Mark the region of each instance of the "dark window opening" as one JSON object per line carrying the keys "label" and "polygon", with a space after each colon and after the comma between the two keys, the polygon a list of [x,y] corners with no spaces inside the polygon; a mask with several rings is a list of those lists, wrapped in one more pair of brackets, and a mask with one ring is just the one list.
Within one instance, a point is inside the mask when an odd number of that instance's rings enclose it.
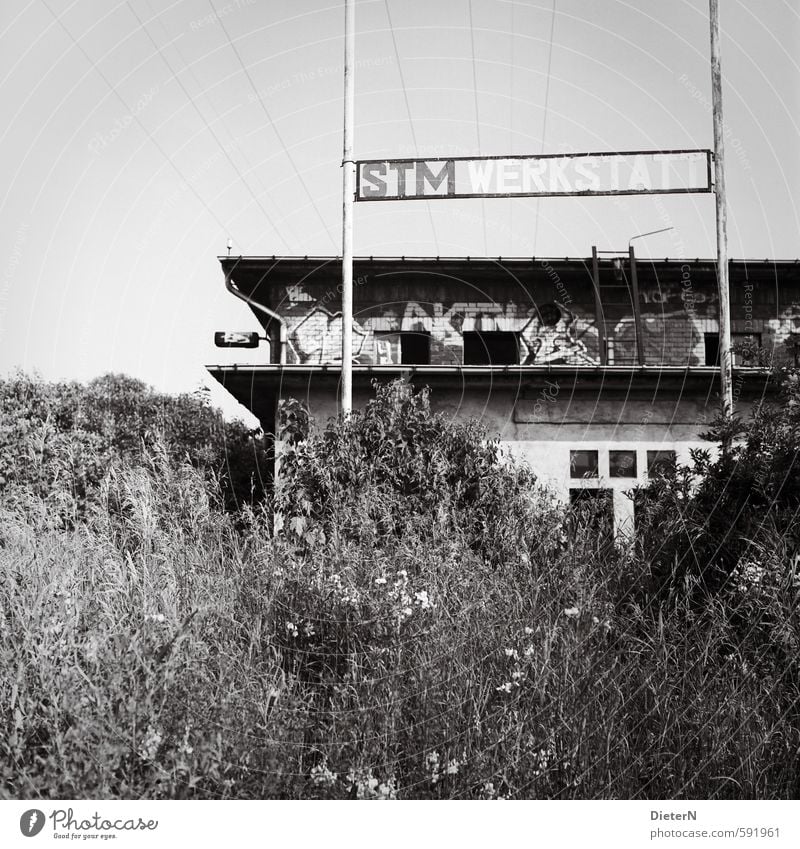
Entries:
{"label": "dark window opening", "polygon": [[510,365],[519,363],[519,348],[517,334],[512,332],[493,331],[489,332],[463,332],[464,352],[464,365]]}
{"label": "dark window opening", "polygon": [[[731,332],[732,364],[736,366],[758,366],[758,351],[761,347],[761,333],[754,333]],[[720,354],[719,333],[706,333],[704,337],[705,349],[705,365],[720,366]]]}
{"label": "dark window opening", "polygon": [[660,474],[667,472],[674,468],[676,463],[676,453],[672,450],[653,450],[647,452],[647,471],[649,476]]}
{"label": "dark window opening", "polygon": [[715,366],[719,365],[719,333],[707,333],[704,335],[705,355],[705,365]]}
{"label": "dark window opening", "polygon": [[574,450],[570,452],[570,477],[575,478],[597,478],[599,463],[598,451],[594,450]]}
{"label": "dark window opening", "polygon": [[609,476],[615,478],[637,478],[637,455],[635,450],[611,450],[609,453]]}
{"label": "dark window opening", "polygon": [[408,364],[425,365],[430,364],[430,334],[425,332],[405,332],[400,335],[401,364]]}
{"label": "dark window opening", "polygon": [[389,359],[380,360],[381,355],[380,346],[378,353],[379,358],[378,362],[389,362],[412,365],[430,365],[430,352],[431,334],[425,331],[388,332],[382,331],[376,331],[375,336],[377,341],[388,346],[383,355]]}

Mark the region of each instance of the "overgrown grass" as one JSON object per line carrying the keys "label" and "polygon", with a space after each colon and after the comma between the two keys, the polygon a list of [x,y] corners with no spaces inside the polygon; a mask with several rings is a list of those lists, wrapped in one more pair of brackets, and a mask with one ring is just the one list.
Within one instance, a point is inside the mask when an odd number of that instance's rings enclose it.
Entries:
{"label": "overgrown grass", "polygon": [[[587,516],[566,518],[542,490],[515,486],[519,473],[480,454],[470,495],[438,500],[437,508],[411,509],[408,494],[386,483],[380,466],[354,463],[362,486],[330,480],[324,516],[284,492],[285,529],[278,531],[266,507],[234,518],[223,510],[213,480],[156,445],[135,463],[113,462],[77,518],[65,522],[72,494],[54,482],[46,496],[26,485],[6,485],[0,518],[0,792],[4,797],[99,798],[797,798],[800,725],[797,662],[785,649],[798,635],[796,591],[791,583],[778,592],[742,572],[732,593],[700,607],[675,595],[655,606],[644,592],[650,566],[633,552],[597,548]],[[463,431],[432,452],[399,439],[386,470],[405,457],[423,480],[428,463],[437,465],[442,488],[450,486],[447,462],[460,462],[476,443]],[[287,467],[295,487],[319,480],[321,443],[299,442]],[[783,570],[792,554],[777,544],[762,553],[762,567]],[[496,503],[489,496],[499,479],[506,481]]]}

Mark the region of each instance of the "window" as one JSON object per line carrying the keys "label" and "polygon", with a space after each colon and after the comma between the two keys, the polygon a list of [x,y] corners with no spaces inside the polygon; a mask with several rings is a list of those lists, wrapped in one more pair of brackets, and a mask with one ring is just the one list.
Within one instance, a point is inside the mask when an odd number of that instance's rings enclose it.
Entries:
{"label": "window", "polygon": [[575,478],[597,478],[599,462],[598,457],[598,451],[594,450],[572,450],[570,453],[570,477]]}
{"label": "window", "polygon": [[[761,333],[751,333],[731,332],[732,362],[733,366],[754,366],[758,364],[757,352],[761,345]],[[705,365],[719,366],[719,333],[706,333],[704,337],[705,347]]]}
{"label": "window", "polygon": [[395,363],[414,365],[425,365],[430,364],[430,333],[423,331],[395,332],[376,331],[378,364]]}
{"label": "window", "polygon": [[668,471],[675,466],[676,460],[676,455],[674,450],[653,450],[647,452],[647,471],[649,476],[660,474]]}
{"label": "window", "polygon": [[401,364],[410,364],[425,365],[430,363],[430,334],[425,332],[408,332],[400,334]]}
{"label": "window", "polygon": [[705,365],[715,366],[719,365],[719,333],[707,333],[704,335],[705,353]]}
{"label": "window", "polygon": [[519,348],[517,334],[512,332],[491,331],[491,332],[463,332],[464,352],[464,365],[507,365],[519,363]]}
{"label": "window", "polygon": [[637,478],[637,455],[635,450],[611,450],[609,453],[609,476],[613,478]]}

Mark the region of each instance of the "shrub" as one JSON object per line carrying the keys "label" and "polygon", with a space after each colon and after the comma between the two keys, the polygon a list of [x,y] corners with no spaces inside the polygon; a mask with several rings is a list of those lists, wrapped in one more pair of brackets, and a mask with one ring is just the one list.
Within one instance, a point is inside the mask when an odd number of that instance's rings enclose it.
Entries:
{"label": "shrub", "polygon": [[784,578],[798,548],[797,517],[800,506],[800,376],[796,370],[786,370],[773,376],[780,386],[776,403],[756,403],[748,420],[717,418],[705,438],[726,446],[713,462],[708,451],[694,451],[691,464],[656,477],[639,496],[640,507],[639,542],[641,552],[649,552],[655,582],[661,591],[675,590],[689,580],[704,597],[734,588],[733,575],[751,559],[761,563],[763,551],[775,552],[778,539],[788,552],[789,558],[771,566],[777,580]]}
{"label": "shrub", "polygon": [[134,378],[111,374],[95,379],[86,386],[75,383],[48,383],[21,375],[0,382],[0,406],[3,410],[3,421],[0,427],[0,487],[13,483],[32,487],[45,498],[58,489],[68,491],[80,510],[102,477],[106,467],[115,458],[136,462],[159,440],[174,458],[184,458],[218,479],[227,509],[235,509],[263,498],[271,476],[271,458],[266,438],[238,421],[226,422],[200,393],[172,396],[158,393]]}
{"label": "shrub", "polygon": [[[747,581],[751,611],[780,600],[766,635],[742,630],[721,596],[698,610],[677,593],[657,606],[641,602],[631,588],[644,585],[651,564],[631,550],[598,549],[580,512],[566,522],[563,510],[470,425],[462,428],[432,415],[425,395],[395,385],[379,390],[374,405],[319,434],[306,434],[301,410],[294,417],[301,428],[283,457],[280,530],[265,505],[226,514],[217,482],[155,440],[136,459],[113,456],[72,523],[54,522],[50,505],[71,499],[71,478],[55,475],[44,492],[37,477],[5,488],[0,508],[0,786],[0,796],[56,798],[795,798],[800,790],[797,655],[789,656],[798,616],[781,595]],[[786,647],[784,663],[765,650],[769,639]],[[37,452],[38,434],[27,435],[19,449]],[[65,428],[59,462],[73,449]],[[774,545],[763,556],[784,556]]]}

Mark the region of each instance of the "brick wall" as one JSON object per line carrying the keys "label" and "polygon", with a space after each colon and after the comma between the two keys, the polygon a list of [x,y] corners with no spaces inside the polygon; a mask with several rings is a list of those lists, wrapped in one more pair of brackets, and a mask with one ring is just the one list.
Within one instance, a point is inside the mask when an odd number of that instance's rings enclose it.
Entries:
{"label": "brick wall", "polygon": [[[400,362],[399,332],[430,333],[430,362],[445,365],[463,363],[463,332],[513,331],[518,337],[522,364],[599,364],[601,331],[608,344],[608,364],[636,363],[635,329],[627,260],[615,268],[609,260],[600,264],[601,319],[598,324],[590,263],[581,260],[443,261],[359,260],[355,268],[353,357],[362,364]],[[639,262],[638,269],[642,343],[646,364],[705,365],[705,334],[718,332],[716,278],[713,264],[706,262]],[[342,326],[339,269],[333,261],[306,267],[299,261],[278,261],[257,279],[259,298],[268,292],[270,305],[285,317],[288,327],[289,363],[333,363],[340,359]],[[781,362],[794,357],[788,344],[800,330],[800,275],[796,264],[742,263],[731,266],[732,331],[761,335],[762,348]]]}

